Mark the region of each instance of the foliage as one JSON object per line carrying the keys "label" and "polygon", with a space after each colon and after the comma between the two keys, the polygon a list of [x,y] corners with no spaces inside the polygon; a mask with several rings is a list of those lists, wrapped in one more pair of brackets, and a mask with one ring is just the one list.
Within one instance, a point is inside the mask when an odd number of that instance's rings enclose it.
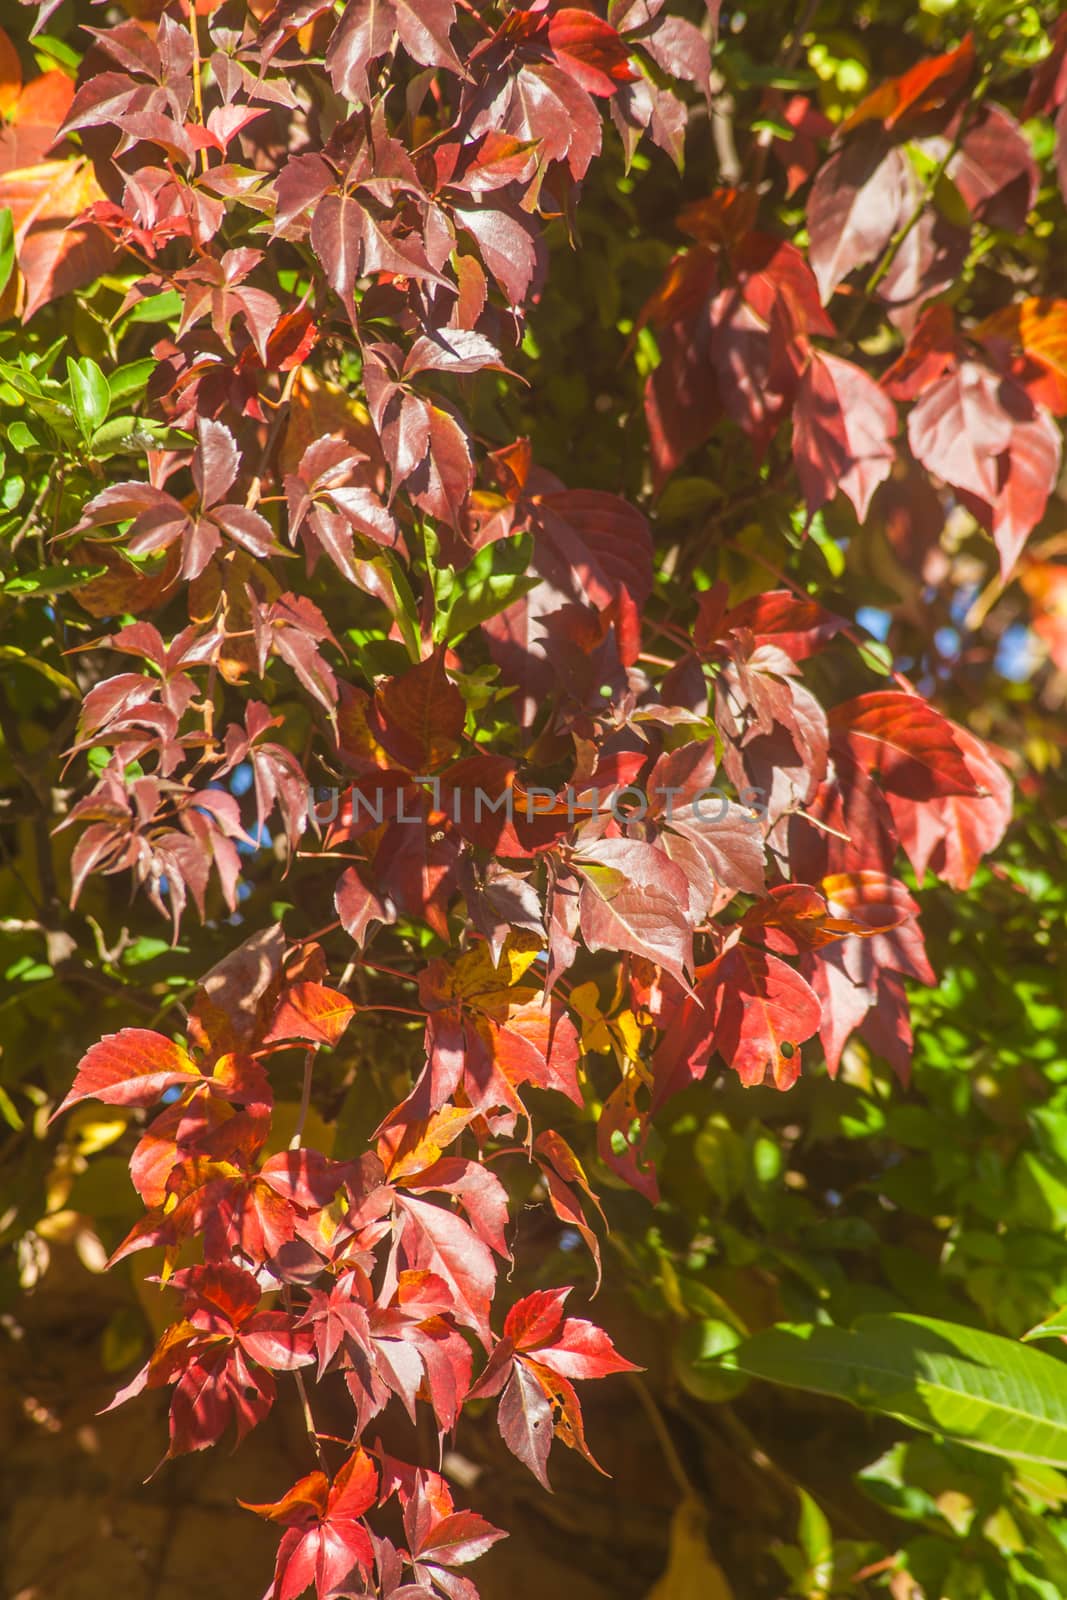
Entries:
{"label": "foliage", "polygon": [[[138,6],[120,22],[47,1],[16,43],[0,35],[0,398],[5,679],[0,700],[10,810],[2,894],[11,949],[0,1074],[12,1291],[43,1280],[53,1244],[161,1284],[155,1345],[117,1398],[168,1391],[169,1459],[249,1434],[293,1383],[309,1435],[295,1482],[248,1509],[281,1528],[272,1595],[476,1596],[465,1572],[504,1532],[453,1502],[440,1452],[481,1416],[545,1488],[556,1439],[596,1467],[575,1383],[636,1369],[568,1295],[624,1282],[672,1358],[636,1390],[696,1456],[704,1430],[725,1429],[791,1498],[736,1529],[720,1569],[693,1528],[700,1497],[672,1445],[681,1487],[669,1566],[797,1595],[1045,1596],[1063,1592],[1067,1540],[1062,1358],[1016,1342],[1067,1300],[1062,727],[1064,647],[1059,418],[1066,414],[1067,24],[997,0],[849,10],[825,0],[785,29],[775,8],[616,0],[607,7],[362,0]],[[835,1447],[807,1464],[775,1431],[791,1404]],[[104,1348],[116,1372],[145,1354],[121,1321]],[[790,1387],[860,1403],[869,1415],[787,1395]],[[544,1217],[552,1247],[532,1250],[526,1210]]]}

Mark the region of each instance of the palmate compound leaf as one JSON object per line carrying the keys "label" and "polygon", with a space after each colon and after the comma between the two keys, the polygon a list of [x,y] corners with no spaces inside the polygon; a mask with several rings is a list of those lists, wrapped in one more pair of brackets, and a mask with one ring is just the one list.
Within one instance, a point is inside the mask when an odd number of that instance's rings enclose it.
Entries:
{"label": "palmate compound leaf", "polygon": [[550,1487],[547,1475],[547,1460],[553,1437],[559,1437],[600,1471],[586,1444],[579,1400],[571,1382],[638,1370],[634,1364],[619,1356],[606,1332],[588,1321],[564,1316],[564,1302],[571,1291],[570,1287],[529,1293],[512,1307],[505,1320],[503,1336],[472,1392],[472,1396],[501,1395],[497,1422],[506,1444],[546,1488]]}
{"label": "palmate compound leaf", "polygon": [[905,1421],[922,1430],[951,1436],[983,1452],[1062,1467],[1067,1466],[1067,1364],[999,1335],[947,1322],[904,1313],[861,1317],[851,1330],[822,1325],[780,1326],[757,1335],[724,1355],[723,1366],[784,1385],[838,1398]]}
{"label": "palmate compound leaf", "polygon": [[272,1600],[293,1600],[313,1584],[319,1600],[336,1591],[356,1566],[368,1570],[373,1562],[373,1548],[363,1518],[378,1496],[378,1473],[373,1461],[366,1451],[359,1447],[339,1470],[331,1483],[320,1470],[298,1481],[279,1502],[267,1504],[240,1503],[249,1510],[286,1528],[278,1551]]}
{"label": "palmate compound leaf", "polygon": [[699,973],[696,989],[681,1002],[661,1040],[654,1059],[653,1111],[689,1083],[704,1077],[710,1056],[717,1051],[747,1085],[759,1084],[768,1076],[779,1090],[789,1089],[796,1080],[801,1068],[800,1044],[818,1031],[823,1011],[817,995],[801,974],[778,956],[737,943]]}

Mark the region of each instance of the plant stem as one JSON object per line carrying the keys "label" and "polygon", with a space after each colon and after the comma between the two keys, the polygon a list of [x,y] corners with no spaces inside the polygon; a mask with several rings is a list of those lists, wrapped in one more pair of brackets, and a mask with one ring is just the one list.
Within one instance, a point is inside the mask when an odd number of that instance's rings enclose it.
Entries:
{"label": "plant stem", "polygon": [[300,1149],[305,1122],[310,1104],[313,1068],[316,1050],[310,1048],[305,1054],[303,1082],[300,1105],[295,1129],[289,1143],[289,1150]]}

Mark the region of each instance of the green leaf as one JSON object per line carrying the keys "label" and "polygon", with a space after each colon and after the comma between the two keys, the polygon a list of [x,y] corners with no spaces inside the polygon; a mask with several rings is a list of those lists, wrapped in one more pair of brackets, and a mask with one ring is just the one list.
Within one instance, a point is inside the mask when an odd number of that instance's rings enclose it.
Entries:
{"label": "green leaf", "polygon": [[7,427],[7,435],[8,441],[12,448],[22,454],[41,449],[40,442],[29,427],[20,420],[15,420]]}
{"label": "green leaf", "polygon": [[84,584],[106,572],[106,567],[72,567],[55,565],[39,569],[35,572],[11,578],[3,586],[4,594],[15,597],[59,593]]}
{"label": "green leaf", "polygon": [[138,302],[130,312],[127,319],[129,323],[163,323],[171,321],[180,316],[182,307],[181,297],[177,291],[168,290],[148,296]]}
{"label": "green leaf", "polygon": [[186,449],[193,442],[189,435],[168,427],[164,424],[125,414],[111,418],[96,430],[92,437],[90,447],[95,458],[102,459],[118,454],[140,454],[150,449]]}
{"label": "green leaf", "polygon": [[891,648],[883,641],[873,639],[864,641],[858,645],[859,655],[868,669],[882,676],[890,676],[894,668],[894,658]]}
{"label": "green leaf", "polygon": [[0,209],[0,295],[7,288],[15,263],[15,250],[13,216],[10,208]]}
{"label": "green leaf", "polygon": [[0,662],[9,661],[33,670],[56,687],[77,695],[79,690],[72,680],[49,663],[36,656],[32,656],[19,647],[11,645],[0,645]]}
{"label": "green leaf", "polygon": [[806,1595],[822,1595],[829,1591],[833,1581],[834,1562],[833,1535],[827,1518],[815,1500],[801,1487],[799,1494],[801,1505],[797,1539],[808,1565]]}
{"label": "green leaf", "polygon": [[1021,1337],[1025,1342],[1054,1337],[1067,1337],[1067,1307],[1062,1307]]}
{"label": "green leaf", "polygon": [[[50,381],[48,393],[34,375],[24,369],[4,360],[0,365],[0,377],[25,403],[30,410],[40,417],[63,437],[75,437],[75,418],[71,407],[61,397],[67,392]],[[13,444],[15,423],[8,428],[8,436]]]}
{"label": "green leaf", "polygon": [[957,1324],[904,1314],[862,1317],[852,1330],[822,1325],[780,1326],[758,1335],[727,1354],[722,1361],[751,1376],[840,1399],[903,1420],[924,1431],[948,1435],[987,1453],[1057,1465],[1067,1464],[1067,1364],[1006,1338]]}
{"label": "green leaf", "polygon": [[411,660],[420,660],[420,637],[418,609],[405,570],[390,551],[381,551],[374,557],[365,561],[357,558],[354,563],[357,573],[363,567],[378,580],[367,591],[376,594],[383,587],[387,595],[382,596],[396,622]]}
{"label": "green leaf", "polygon": [[539,579],[528,571],[532,550],[532,535],[524,533],[486,545],[457,577],[450,606],[437,619],[434,635],[436,641],[450,643],[457,641],[535,587]]}
{"label": "green leaf", "polygon": [[783,119],[771,116],[762,116],[752,120],[751,127],[754,132],[766,131],[785,141],[792,141],[796,136],[796,129]]}
{"label": "green leaf", "polygon": [[87,356],[79,361],[67,359],[67,371],[75,417],[84,440],[88,442],[107,417],[111,402],[111,397],[108,382],[97,363]]}
{"label": "green leaf", "polygon": [[57,66],[66,70],[70,77],[75,78],[82,58],[66,41],[52,34],[43,32],[33,36],[32,46],[40,71],[46,72]]}
{"label": "green leaf", "polygon": [[833,578],[839,578],[845,570],[845,555],[838,543],[830,534],[820,513],[816,513],[811,519],[808,531],[812,541],[819,549]]}
{"label": "green leaf", "polygon": [[24,1121],[9,1093],[0,1084],[0,1115],[9,1126],[18,1132],[24,1128]]}
{"label": "green leaf", "polygon": [[142,935],[130,943],[122,953],[121,959],[124,966],[137,966],[172,952],[171,941],[147,935]]}
{"label": "green leaf", "polygon": [[149,357],[120,366],[107,377],[112,404],[142,394],[150,378],[159,364],[154,358]]}

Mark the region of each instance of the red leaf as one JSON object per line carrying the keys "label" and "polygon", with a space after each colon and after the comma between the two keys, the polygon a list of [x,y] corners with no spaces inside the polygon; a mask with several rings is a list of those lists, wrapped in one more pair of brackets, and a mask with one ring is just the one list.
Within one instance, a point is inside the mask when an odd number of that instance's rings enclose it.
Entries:
{"label": "red leaf", "polygon": [[856,267],[873,264],[886,247],[901,222],[907,199],[905,156],[871,129],[833,153],[818,171],[808,199],[807,217],[810,240],[809,258],[823,301],[828,301],[839,283]]}
{"label": "red leaf", "polygon": [[774,644],[796,663],[817,653],[846,626],[845,621],[813,600],[795,595],[790,590],[771,590],[752,597],[729,609],[722,618],[718,631],[719,637],[733,629],[750,630],[757,646],[766,643]]}
{"label": "red leaf", "polygon": [[372,731],[392,756],[411,772],[418,774],[431,773],[454,754],[463,732],[466,708],[461,694],[448,678],[445,670],[443,649],[439,649],[428,658],[399,676],[384,680],[376,690],[372,712],[368,720]]}
{"label": "red leaf", "polygon": [[507,75],[504,85],[470,125],[473,137],[495,130],[523,142],[541,142],[541,159],[545,162],[566,161],[573,179],[580,180],[601,148],[601,124],[593,100],[563,68],[545,61],[523,65],[517,73]]}
{"label": "red leaf", "polygon": [[[462,1511],[441,1518],[418,1543],[413,1552],[422,1560],[441,1564],[448,1567],[466,1564],[479,1558],[507,1534],[471,1511]],[[417,1593],[422,1596],[426,1590],[418,1589]]]}
{"label": "red leaf", "polygon": [[82,287],[110,270],[116,251],[105,233],[91,222],[79,220],[88,208],[106,199],[89,162],[81,159],[47,161],[4,172],[0,179],[0,207],[12,210],[18,264],[27,284],[22,319],[29,320],[41,306]]}
{"label": "red leaf", "polygon": [[896,455],[891,440],[897,429],[896,408],[870,376],[858,366],[832,355],[814,351],[800,382],[793,417],[793,453],[809,514],[814,513],[841,489],[852,502],[859,522],[865,521],[873,490],[889,476]]}
{"label": "red leaf", "polygon": [[199,1048],[219,1051],[249,1050],[257,1046],[277,1004],[286,941],[280,926],[275,925],[254,934],[226,956],[202,978],[197,988],[190,1018],[190,1037]]}
{"label": "red leaf", "polygon": [[975,795],[978,791],[959,746],[953,724],[918,696],[893,689],[866,694],[832,709],[829,720],[835,739],[842,743],[862,771],[877,778],[882,788],[910,800],[920,801],[951,794]]}
{"label": "red leaf", "polygon": [[554,1433],[552,1407],[538,1378],[523,1361],[517,1360],[514,1364],[500,1401],[497,1416],[499,1430],[506,1445],[533,1473],[546,1490],[551,1488],[547,1474],[547,1461]]}
{"label": "red leaf", "polygon": [[518,1358],[516,1365],[527,1364],[536,1375],[553,1409],[555,1435],[570,1448],[574,1449],[597,1471],[607,1477],[589,1449],[585,1437],[581,1409],[577,1394],[569,1380],[530,1357]]}
{"label": "red leaf", "polygon": [[547,35],[549,44],[560,67],[589,93],[606,97],[613,95],[620,84],[636,79],[639,75],[628,61],[629,49],[614,28],[590,11],[574,8],[565,8],[551,14],[548,20]]}
{"label": "red leaf", "polygon": [[210,1079],[204,1077],[186,1050],[164,1036],[147,1029],[127,1028],[116,1034],[106,1035],[86,1053],[79,1065],[73,1086],[54,1115],[85,1099],[96,1098],[108,1104],[149,1107],[156,1104],[165,1092],[173,1088],[187,1089],[198,1086],[210,1089],[216,1087]]}
{"label": "red leaf", "polygon": [[310,1330],[297,1329],[290,1314],[279,1311],[266,1311],[248,1320],[240,1330],[240,1344],[248,1355],[260,1365],[275,1371],[294,1371],[315,1361]]}
{"label": "red leaf", "polygon": [[401,1245],[404,1264],[411,1269],[433,1272],[446,1283],[454,1296],[454,1316],[461,1325],[473,1329],[484,1341],[489,1335],[488,1317],[491,1298],[496,1279],[496,1269],[489,1249],[467,1224],[453,1212],[401,1192],[397,1198],[397,1208],[402,1218]]}
{"label": "red leaf", "polygon": [[503,1334],[518,1351],[531,1349],[540,1344],[551,1343],[559,1334],[564,1322],[563,1304],[571,1289],[555,1289],[534,1292],[517,1301],[508,1312],[504,1325]]}
{"label": "red leaf", "polygon": [[1030,420],[1017,422],[1011,433],[1009,446],[1001,465],[1002,482],[993,504],[993,535],[1000,558],[1001,580],[1007,581],[1029,536],[1044,514],[1048,499],[1058,480],[1062,445],[1060,430],[1046,412],[1038,410]]}
{"label": "red leaf", "polygon": [[581,872],[580,916],[582,936],[589,950],[626,950],[658,963],[685,985],[692,965],[692,934],[683,914],[689,895],[685,874],[656,846],[632,840],[602,840],[584,847],[573,863]]}
{"label": "red leaf", "polygon": [[824,880],[824,893],[804,884],[788,884],[775,887],[766,899],[753,906],[744,918],[742,926],[747,937],[763,936],[770,948],[781,954],[795,955],[805,950],[817,949],[851,935],[868,936],[882,927],[894,927],[910,913],[902,909],[893,912],[888,921],[877,926],[859,921],[854,916],[840,917],[831,913],[826,897],[831,891],[826,885],[839,879]]}
{"label": "red leaf", "polygon": [[567,1318],[553,1336],[536,1346],[531,1339],[524,1348],[536,1351],[537,1363],[564,1378],[581,1380],[605,1377],[615,1373],[640,1370],[637,1366],[619,1355],[605,1330],[583,1319]]}
{"label": "red leaf", "polygon": [[949,165],[947,171],[973,215],[989,227],[1020,233],[1036,200],[1039,174],[1027,139],[1016,120],[1001,106],[986,104],[969,123],[958,152]]}
{"label": "red leaf", "polygon": [[384,901],[366,886],[357,868],[349,867],[341,875],[336,886],[334,902],[337,913],[346,931],[362,949],[370,928],[374,923],[389,924],[395,921],[396,910],[388,900]]}
{"label": "red leaf", "polygon": [[801,974],[778,958],[737,943],[714,963],[706,988],[699,988],[715,1017],[713,1046],[748,1086],[763,1082],[768,1073],[778,1089],[789,1089],[801,1071],[800,1043],[817,1032],[822,1016],[819,1000]]}
{"label": "red leaf", "polygon": [[1012,785],[991,750],[967,730],[953,724],[953,736],[977,790],[976,794],[952,794],[932,799],[916,806],[901,805],[891,793],[888,797],[902,844],[920,881],[929,868],[953,888],[962,891],[970,886],[981,857],[997,847],[1012,817]]}
{"label": "red leaf", "polygon": [[984,344],[998,364],[1011,373],[1021,383],[1035,403],[1046,405],[1059,416],[1067,411],[1067,300],[1046,298],[1028,298],[1005,307],[989,316],[973,330],[973,337]]}
{"label": "red leaf", "polygon": [[917,398],[951,366],[960,353],[961,343],[957,336],[951,307],[946,302],[937,302],[923,309],[904,351],[882,376],[881,385],[895,400],[911,400]]}
{"label": "red leaf", "polygon": [[908,440],[915,457],[938,477],[992,505],[1000,491],[998,457],[1010,446],[1014,420],[1000,402],[1004,380],[974,361],[963,361],[923,391],[908,418]]}

